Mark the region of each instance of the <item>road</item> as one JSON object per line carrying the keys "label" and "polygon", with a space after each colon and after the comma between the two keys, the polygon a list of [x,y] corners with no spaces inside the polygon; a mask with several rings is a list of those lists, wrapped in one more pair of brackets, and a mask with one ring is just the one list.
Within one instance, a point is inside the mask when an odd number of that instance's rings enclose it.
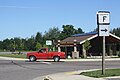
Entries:
{"label": "road", "polygon": [[[46,62],[40,61],[36,62],[20,61],[16,61],[4,60],[0,60],[0,80],[31,80],[37,77],[38,77],[50,74],[63,72],[72,71],[82,70],[95,69],[101,69],[101,61],[88,61],[72,62]],[[106,61],[106,68],[120,68],[120,61]]]}

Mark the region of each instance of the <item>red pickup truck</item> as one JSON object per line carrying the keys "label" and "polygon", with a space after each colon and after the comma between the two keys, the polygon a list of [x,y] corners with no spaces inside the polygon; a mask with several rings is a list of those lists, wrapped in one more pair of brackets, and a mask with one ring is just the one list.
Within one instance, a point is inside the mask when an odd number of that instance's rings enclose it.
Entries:
{"label": "red pickup truck", "polygon": [[27,58],[31,61],[36,61],[38,59],[54,59],[55,62],[59,62],[60,59],[65,59],[65,53],[63,52],[49,52],[48,48],[43,48],[38,51],[36,52],[31,52],[27,53]]}

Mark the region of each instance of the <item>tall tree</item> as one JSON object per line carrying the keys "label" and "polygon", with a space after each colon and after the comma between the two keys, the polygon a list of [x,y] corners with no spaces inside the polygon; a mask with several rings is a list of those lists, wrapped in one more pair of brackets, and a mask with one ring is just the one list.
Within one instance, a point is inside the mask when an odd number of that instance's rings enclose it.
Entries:
{"label": "tall tree", "polygon": [[[87,39],[83,45],[85,50],[83,53],[83,57],[86,58],[88,54],[88,51],[91,47],[90,41],[88,40]],[[90,54],[89,53],[89,55],[90,55]]]}
{"label": "tall tree", "polygon": [[11,43],[9,39],[5,39],[4,41],[3,39],[3,44],[2,45],[4,50],[10,50],[10,43]]}
{"label": "tall tree", "polygon": [[[55,49],[55,45],[58,39],[59,39],[60,31],[58,27],[54,27],[52,28],[51,28],[47,31],[49,32],[45,32],[44,39],[44,41],[49,40],[53,41],[52,42],[52,46],[47,46],[53,48],[54,51]],[[44,46],[45,46],[45,45],[44,44]]]}
{"label": "tall tree", "polygon": [[20,50],[20,47],[22,43],[20,38],[19,37],[15,37],[14,40],[15,49],[18,50]]}
{"label": "tall tree", "polygon": [[98,32],[98,28],[96,28],[91,32]]}
{"label": "tall tree", "polygon": [[41,44],[43,41],[42,36],[43,35],[39,32],[38,31],[35,37],[35,41],[37,44],[37,42]]}
{"label": "tall tree", "polygon": [[43,46],[38,42],[37,42],[35,47],[36,49],[37,50],[41,48]]}
{"label": "tall tree", "polygon": [[54,27],[52,28],[51,28],[47,31],[49,32],[45,32],[44,37],[44,38],[52,40],[54,40],[52,39],[57,40],[59,38],[60,32],[59,28],[57,27],[58,28]]}
{"label": "tall tree", "polygon": [[1,42],[0,40],[0,50],[3,50],[2,40]]}
{"label": "tall tree", "polygon": [[77,33],[79,34],[80,33],[84,33],[82,29],[80,28],[78,28]]}
{"label": "tall tree", "polygon": [[75,29],[73,25],[63,25],[63,30],[60,35],[59,37],[61,40],[71,36],[71,35],[80,33],[84,33],[81,28]]}
{"label": "tall tree", "polygon": [[68,37],[75,33],[75,30],[73,25],[64,25],[62,26],[63,30],[61,33],[60,38],[61,39],[63,39]]}
{"label": "tall tree", "polygon": [[43,38],[41,33],[39,32],[38,31],[35,37],[35,49],[38,50],[43,44]]}
{"label": "tall tree", "polygon": [[28,38],[25,43],[27,49],[30,50],[37,50],[35,48],[36,44],[35,46],[35,40],[34,36],[31,36],[31,38]]}
{"label": "tall tree", "polygon": [[112,30],[111,31],[112,34],[116,34],[115,35],[120,37],[120,27],[116,28],[115,28]]}

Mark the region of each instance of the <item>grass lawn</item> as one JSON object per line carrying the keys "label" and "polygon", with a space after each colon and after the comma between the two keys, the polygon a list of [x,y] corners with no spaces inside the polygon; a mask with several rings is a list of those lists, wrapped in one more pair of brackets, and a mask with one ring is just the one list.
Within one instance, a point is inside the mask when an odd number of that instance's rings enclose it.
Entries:
{"label": "grass lawn", "polygon": [[0,54],[0,56],[4,57],[8,57],[17,58],[26,58],[26,54]]}
{"label": "grass lawn", "polygon": [[83,72],[79,75],[85,75],[86,76],[98,78],[103,77],[109,77],[116,76],[120,76],[120,68],[118,69],[106,69],[105,71],[105,75],[102,75],[102,70],[93,71],[87,72]]}

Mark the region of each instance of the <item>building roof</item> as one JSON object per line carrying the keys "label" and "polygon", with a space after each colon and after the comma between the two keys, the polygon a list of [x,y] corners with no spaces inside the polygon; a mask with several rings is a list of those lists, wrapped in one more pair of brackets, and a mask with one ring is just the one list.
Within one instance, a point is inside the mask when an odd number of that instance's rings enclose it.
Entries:
{"label": "building roof", "polygon": [[[98,37],[98,33],[96,32],[90,32],[90,33],[76,34],[72,35],[72,36],[65,39],[60,42],[64,44],[69,43],[67,44],[71,43],[71,45],[74,41],[75,39],[77,42],[77,44],[83,44],[86,40],[90,40],[95,38]],[[120,37],[118,37],[110,33],[109,32],[110,36],[106,37],[106,40],[112,43],[115,42],[113,43],[120,42]]]}
{"label": "building roof", "polygon": [[91,32],[87,33],[77,34],[71,35],[74,37],[85,36],[94,35],[98,33],[96,32]]}

